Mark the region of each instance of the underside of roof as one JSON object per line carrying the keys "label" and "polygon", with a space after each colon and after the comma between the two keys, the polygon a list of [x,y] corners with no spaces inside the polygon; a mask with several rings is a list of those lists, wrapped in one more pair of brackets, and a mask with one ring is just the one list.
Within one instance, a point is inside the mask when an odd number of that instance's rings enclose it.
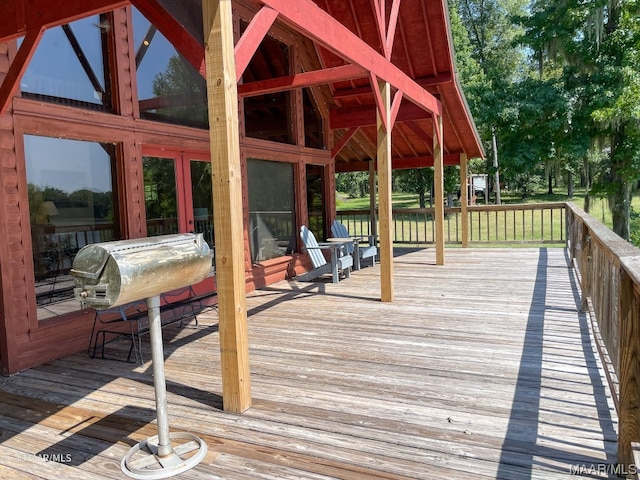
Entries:
{"label": "underside of roof", "polygon": [[[322,112],[329,117],[332,144],[328,145],[335,157],[337,171],[365,170],[376,155],[377,79],[391,83],[392,97],[402,101],[394,104],[393,119],[387,119],[392,129],[392,155],[394,168],[408,168],[433,165],[434,116],[442,113],[444,164],[457,164],[463,152],[469,158],[485,156],[479,138],[456,75],[446,0],[259,0],[236,0],[232,3],[244,14],[247,29],[236,47],[237,74],[246,73],[239,87],[239,95],[243,97],[251,86],[251,76],[275,81],[270,87],[271,91],[313,86],[315,101],[323,103]],[[46,0],[19,1],[15,0],[0,0],[0,10],[7,13],[0,28],[0,40],[24,36],[23,46],[37,43],[40,30],[125,5],[130,2],[107,0],[69,0],[57,6]],[[142,11],[195,67],[204,73],[201,0],[131,0],[132,4]],[[268,48],[259,46],[265,36],[277,27],[281,27],[301,37],[304,48],[304,72],[286,75],[286,69],[275,64]],[[0,89],[0,110],[8,100],[30,53],[21,47],[13,66]],[[394,95],[401,88],[401,95]]]}
{"label": "underside of roof", "polygon": [[[456,163],[460,153],[466,153],[469,158],[484,156],[474,123],[456,77],[446,1],[402,0],[399,4],[396,30],[391,53],[390,61],[440,101],[443,107],[444,151],[446,163]],[[375,112],[375,100],[368,77],[349,81],[331,84],[332,102],[330,124],[338,140],[351,128],[360,127],[358,131],[336,156],[336,161],[352,163],[375,157],[376,141]],[[392,135],[392,156],[396,165],[406,167],[432,164],[433,152],[433,117],[407,100],[403,100]],[[374,3],[369,0],[313,0],[316,4],[360,37],[383,56],[384,48],[377,25]],[[318,51],[323,68],[334,67],[344,64],[344,60],[321,46]],[[388,1],[386,5],[386,23],[388,26],[394,2]],[[338,169],[352,170],[347,166],[337,165]]]}

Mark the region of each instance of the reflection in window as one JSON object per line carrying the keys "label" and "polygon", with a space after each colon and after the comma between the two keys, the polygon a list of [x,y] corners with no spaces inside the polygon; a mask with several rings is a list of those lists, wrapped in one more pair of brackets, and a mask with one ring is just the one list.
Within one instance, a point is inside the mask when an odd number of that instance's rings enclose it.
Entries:
{"label": "reflection in window", "polygon": [[324,191],[325,187],[324,176],[325,167],[318,165],[306,164],[306,171],[307,195],[307,203],[309,224],[309,228],[317,239],[322,239],[328,238],[325,234],[325,198]]}
{"label": "reflection in window", "polygon": [[204,46],[203,22],[202,9],[202,1],[168,0],[159,0],[158,3],[180,24],[191,34],[193,38],[197,40]]}
{"label": "reflection in window", "polygon": [[145,203],[147,226],[147,235],[154,236],[178,233],[178,211],[176,189],[175,161],[171,158],[163,158],[144,156],[143,161],[143,168]]}
{"label": "reflection in window", "polygon": [[194,160],[190,162],[194,224],[194,232],[203,234],[204,238],[212,249],[215,244],[214,236],[212,187],[211,166],[211,162]]}
{"label": "reflection in window", "polygon": [[252,261],[256,263],[292,253],[296,246],[293,169],[293,164],[250,159],[247,161],[248,173],[249,203],[250,217],[250,241]]}
{"label": "reflection in window", "polygon": [[39,319],[79,309],[79,305],[74,299],[72,279],[69,274],[73,259],[78,250],[87,244],[120,239],[116,205],[117,197],[112,179],[116,160],[116,145],[25,135],[24,142],[36,293]]}
{"label": "reflection in window", "polygon": [[[292,125],[292,112],[290,96],[290,92],[286,91],[248,97],[244,99],[245,127],[247,136],[282,143],[295,144]],[[268,36],[263,40],[243,74],[243,82],[247,83],[290,75],[290,69],[289,48],[284,44]]]}
{"label": "reflection in window", "polygon": [[21,80],[20,88],[25,97],[80,107],[110,111],[112,107],[110,77],[108,69],[108,39],[111,29],[111,15],[96,15],[67,24],[46,30]]}
{"label": "reflection in window", "polygon": [[141,118],[208,129],[208,110],[205,79],[141,13],[134,8],[133,20],[138,98]]}

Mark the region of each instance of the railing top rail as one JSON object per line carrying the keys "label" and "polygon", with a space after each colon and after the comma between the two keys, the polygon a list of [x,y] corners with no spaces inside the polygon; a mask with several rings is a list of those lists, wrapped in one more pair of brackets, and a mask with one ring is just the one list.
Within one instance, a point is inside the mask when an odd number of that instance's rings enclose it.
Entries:
{"label": "railing top rail", "polygon": [[567,207],[590,231],[592,240],[597,241],[602,247],[610,252],[614,256],[618,258],[640,256],[640,249],[636,247],[619,236],[606,226],[596,219],[585,212],[572,202],[567,202]]}
{"label": "railing top rail", "polygon": [[[523,211],[538,210],[561,209],[566,207],[567,202],[549,202],[547,203],[525,204],[482,205],[475,205],[467,207],[469,211]],[[432,207],[419,208],[393,208],[393,213],[434,213],[435,209]],[[336,212],[342,215],[350,215],[367,214],[370,209],[341,209]],[[444,210],[448,212],[461,212],[461,207],[448,207]]]}
{"label": "railing top rail", "polygon": [[567,202],[547,202],[543,203],[517,204],[487,205],[473,205],[468,207],[468,211],[499,211],[522,210],[538,210],[561,209],[566,207]]}
{"label": "railing top rail", "polygon": [[640,289],[640,255],[635,257],[629,257],[621,258],[620,262],[624,269],[628,273],[632,280],[635,286],[636,290]]}

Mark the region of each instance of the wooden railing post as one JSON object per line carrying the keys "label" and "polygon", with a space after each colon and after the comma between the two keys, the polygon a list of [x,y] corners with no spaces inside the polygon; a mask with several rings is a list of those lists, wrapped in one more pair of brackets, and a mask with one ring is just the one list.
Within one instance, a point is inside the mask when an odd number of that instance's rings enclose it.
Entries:
{"label": "wooden railing post", "polygon": [[634,457],[634,444],[640,441],[640,331],[640,278],[633,279],[629,272],[631,271],[640,272],[640,258],[636,257],[628,262],[631,268],[625,268],[625,259],[621,259],[619,306],[619,319],[620,331],[619,340],[620,344],[619,393],[618,416],[619,420],[618,463],[625,465],[628,469],[632,466],[636,467],[638,463]]}
{"label": "wooden railing post", "polygon": [[461,243],[463,248],[467,248],[469,245],[469,224],[468,201],[468,187],[467,185],[468,179],[467,156],[463,152],[460,156],[460,184],[461,182],[460,199],[461,210],[460,214],[461,236]]}
{"label": "wooden railing post", "polygon": [[581,297],[582,301],[581,308],[583,312],[589,312],[588,302],[588,298],[591,294],[590,290],[591,280],[591,241],[588,228],[585,224],[582,225],[581,240],[582,250],[580,272],[581,270]]}
{"label": "wooden railing post", "polygon": [[575,257],[575,240],[572,235],[573,233],[573,217],[571,209],[567,205],[565,208],[565,248],[568,250],[570,263],[570,267],[572,268]]}

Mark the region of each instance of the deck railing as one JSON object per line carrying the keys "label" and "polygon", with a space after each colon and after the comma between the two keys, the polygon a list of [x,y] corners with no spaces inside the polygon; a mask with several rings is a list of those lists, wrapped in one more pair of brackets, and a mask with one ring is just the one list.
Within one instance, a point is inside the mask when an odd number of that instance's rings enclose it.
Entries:
{"label": "deck railing", "polygon": [[588,312],[608,382],[611,388],[619,419],[618,442],[618,462],[635,471],[640,464],[639,449],[637,445],[640,440],[640,250],[618,236],[598,221],[574,205],[567,203],[567,247],[570,259],[575,267],[580,284],[583,311]]}
{"label": "deck railing", "polygon": [[[469,223],[469,242],[476,244],[543,244],[550,243],[565,244],[565,203],[545,203],[541,204],[494,205],[468,207]],[[435,231],[434,208],[414,208],[412,209],[394,209],[392,217],[393,224],[394,244],[435,244],[434,229]],[[337,212],[337,217],[347,228],[352,235],[369,235],[371,228],[369,211],[361,210],[342,210]],[[445,243],[454,244],[462,244],[461,207],[445,208],[445,221],[444,225]]]}

